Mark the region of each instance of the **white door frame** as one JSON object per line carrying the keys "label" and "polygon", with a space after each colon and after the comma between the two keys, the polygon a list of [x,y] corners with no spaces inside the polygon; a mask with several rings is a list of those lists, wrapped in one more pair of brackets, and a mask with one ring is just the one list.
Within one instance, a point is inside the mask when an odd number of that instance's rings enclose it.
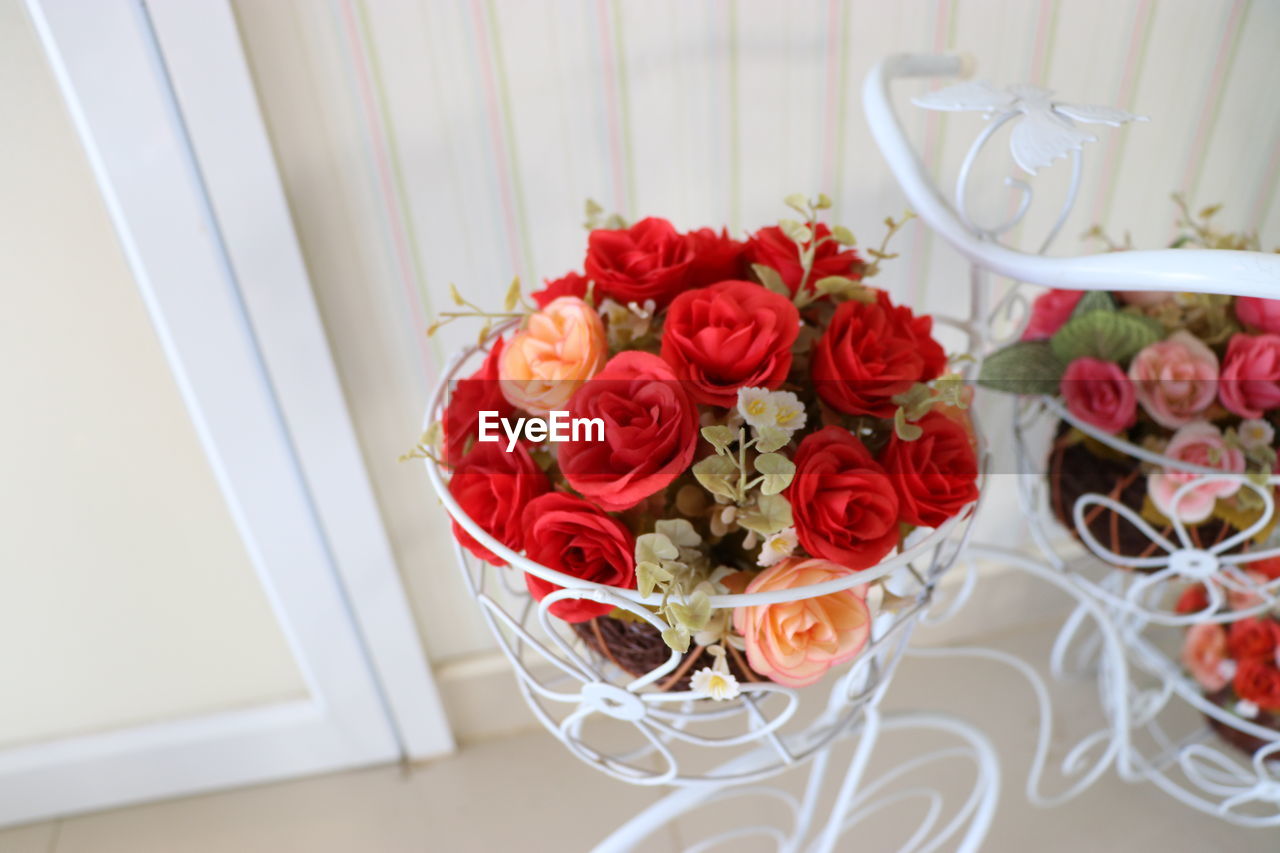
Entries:
{"label": "white door frame", "polygon": [[213,470],[307,685],[307,700],[214,714],[0,751],[0,824],[339,768],[451,751],[451,737],[402,589],[323,332],[227,0],[26,0],[125,252]]}

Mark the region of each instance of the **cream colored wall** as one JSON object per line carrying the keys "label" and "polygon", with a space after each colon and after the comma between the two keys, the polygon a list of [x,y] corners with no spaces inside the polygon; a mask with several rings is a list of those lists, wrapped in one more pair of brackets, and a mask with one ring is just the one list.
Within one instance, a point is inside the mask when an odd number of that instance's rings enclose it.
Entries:
{"label": "cream colored wall", "polygon": [[[1089,147],[1083,193],[1057,251],[1080,252],[1076,236],[1095,220],[1132,233],[1138,245],[1162,245],[1171,236],[1170,190],[1185,189],[1199,202],[1225,201],[1225,223],[1256,226],[1270,243],[1280,243],[1280,116],[1273,95],[1280,87],[1280,3],[1218,0],[839,0],[690,2],[686,0],[493,0],[459,3],[430,0],[235,0],[237,15],[318,297],[377,488],[432,658],[444,663],[490,645],[456,578],[445,523],[419,470],[393,461],[413,440],[429,383],[449,351],[471,338],[472,328],[451,329],[431,343],[421,333],[454,281],[476,301],[497,305],[513,273],[530,280],[557,275],[581,263],[581,203],[589,196],[631,216],[659,213],[684,226],[723,222],[736,229],[771,222],[788,192],[826,190],[836,199],[836,214],[868,242],[879,239],[881,219],[904,205],[865,128],[857,92],[871,63],[891,52],[957,49],[974,53],[982,76],[997,82],[1031,82],[1059,90],[1069,101],[1123,106],[1153,119],[1123,131],[1098,128],[1099,143]],[[930,310],[956,307],[967,272],[957,257],[922,228],[912,225],[880,284]],[[982,122],[977,115],[926,115],[907,106],[910,129],[930,167],[950,177]],[[1009,518],[1013,494],[996,480],[989,518]],[[1047,224],[1052,205],[1035,213],[1015,237],[1029,239]],[[980,209],[1007,210],[1008,194],[1000,189],[980,198]],[[1064,168],[1044,175],[1042,193],[1062,188]]]}
{"label": "cream colored wall", "polygon": [[5,400],[0,425],[0,653],[0,747],[302,696],[306,690],[214,480],[114,233],[42,51],[19,0],[0,0],[0,166],[0,399]]}

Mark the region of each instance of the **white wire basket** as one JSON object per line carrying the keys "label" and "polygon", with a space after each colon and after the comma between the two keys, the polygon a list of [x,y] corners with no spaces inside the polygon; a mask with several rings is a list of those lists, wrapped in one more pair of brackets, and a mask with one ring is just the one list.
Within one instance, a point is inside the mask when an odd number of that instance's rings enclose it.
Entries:
{"label": "white wire basket", "polygon": [[[720,702],[676,686],[690,668],[685,655],[667,648],[660,663],[642,673],[628,671],[548,610],[565,599],[584,599],[613,606],[652,626],[655,637],[668,627],[654,610],[659,595],[647,600],[639,592],[579,579],[534,562],[499,543],[464,512],[447,489],[447,469],[426,459],[428,477],[449,514],[466,532],[507,563],[498,567],[475,557],[454,542],[454,551],[468,588],[504,656],[511,662],[520,691],[536,718],[577,757],[615,778],[638,785],[719,786],[756,782],[809,759],[861,723],[862,714],[879,703],[915,625],[922,619],[944,615],[934,595],[940,580],[962,551],[972,529],[972,506],[935,529],[919,530],[897,552],[871,568],[809,587],[710,596],[713,610],[796,601],[851,589],[894,575],[896,596],[892,607],[868,600],[874,614],[869,641],[856,658],[828,672],[820,683],[800,690],[769,681],[740,681],[740,696]],[[451,381],[468,375],[484,358],[492,338],[451,361],[430,403],[426,422],[439,421]],[[523,572],[562,587],[536,602],[525,591]]]}

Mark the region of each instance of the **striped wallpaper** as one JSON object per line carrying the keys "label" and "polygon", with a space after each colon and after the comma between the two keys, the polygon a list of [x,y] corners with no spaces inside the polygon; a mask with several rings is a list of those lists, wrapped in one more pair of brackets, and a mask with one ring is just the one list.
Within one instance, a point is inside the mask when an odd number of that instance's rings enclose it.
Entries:
{"label": "striped wallpaper", "polygon": [[[1101,127],[1088,151],[1082,195],[1055,252],[1079,253],[1078,233],[1097,220],[1147,246],[1164,244],[1171,234],[1170,190],[1185,190],[1198,202],[1225,201],[1224,223],[1257,228],[1268,244],[1280,244],[1280,62],[1280,1],[1254,0],[600,0],[235,0],[238,19],[321,306],[432,656],[438,660],[485,648],[484,635],[462,606],[440,547],[443,528],[419,474],[391,461],[411,440],[428,385],[448,351],[469,340],[473,330],[451,328],[429,342],[421,333],[455,281],[475,301],[496,304],[513,274],[532,282],[577,267],[583,250],[582,203],[588,196],[630,217],[663,214],[682,226],[723,223],[738,231],[774,220],[787,193],[826,191],[836,200],[836,215],[866,242],[878,241],[883,217],[905,206],[865,128],[859,101],[860,82],[871,64],[889,52],[959,50],[972,53],[985,80],[1045,85],[1073,102],[1122,106],[1153,120],[1118,131]],[[897,246],[905,252],[880,281],[903,298],[933,310],[958,304],[966,275],[956,255],[914,225]],[[982,121],[972,114],[926,114],[907,105],[905,121],[927,164],[948,185]],[[1015,201],[994,164],[974,207],[991,215],[1007,213]],[[1046,200],[1010,238],[1032,245],[1055,214]],[[1066,186],[1066,166],[1045,171],[1036,185],[1050,199]]]}

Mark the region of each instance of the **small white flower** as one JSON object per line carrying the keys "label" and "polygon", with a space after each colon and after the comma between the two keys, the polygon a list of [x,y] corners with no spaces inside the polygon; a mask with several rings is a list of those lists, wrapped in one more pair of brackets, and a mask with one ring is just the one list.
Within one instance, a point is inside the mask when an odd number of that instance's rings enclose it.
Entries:
{"label": "small white flower", "polygon": [[1265,420],[1259,419],[1246,419],[1240,423],[1237,433],[1241,444],[1245,449],[1252,450],[1270,447],[1275,437],[1275,431],[1273,426]]}
{"label": "small white flower", "polygon": [[794,527],[789,527],[768,536],[765,540],[756,563],[762,567],[769,567],[792,555],[798,544],[798,539]]}
{"label": "small white flower", "polygon": [[652,299],[648,299],[641,305],[633,301],[627,303],[627,308],[639,318],[647,320],[652,317],[656,309],[656,302]]}
{"label": "small white flower", "polygon": [[773,399],[773,393],[765,388],[742,387],[738,391],[738,400],[737,409],[747,423],[754,427],[768,427],[776,425],[777,406]]}
{"label": "small white flower", "polygon": [[729,669],[726,650],[718,642],[706,645],[706,651],[714,660],[713,665],[702,669],[694,673],[691,679],[691,687],[694,691],[708,696],[717,701],[732,699],[738,695],[740,691],[736,678]]}
{"label": "small white flower", "polygon": [[1242,699],[1237,702],[1234,709],[1236,714],[1246,719],[1252,719],[1256,718],[1259,712],[1259,707],[1251,701]]}
{"label": "small white flower", "polygon": [[803,429],[807,420],[807,416],[804,406],[794,393],[785,391],[777,391],[772,394],[776,409],[775,418],[775,426],[793,432]]}
{"label": "small white flower", "polygon": [[705,695],[716,701],[726,701],[737,697],[740,692],[739,685],[735,676],[731,673],[718,671],[710,667],[704,667],[693,674],[691,680],[691,689],[695,692]]}
{"label": "small white flower", "polygon": [[1224,659],[1217,664],[1217,671],[1219,676],[1228,681],[1234,678],[1237,667],[1236,661],[1231,659]]}

